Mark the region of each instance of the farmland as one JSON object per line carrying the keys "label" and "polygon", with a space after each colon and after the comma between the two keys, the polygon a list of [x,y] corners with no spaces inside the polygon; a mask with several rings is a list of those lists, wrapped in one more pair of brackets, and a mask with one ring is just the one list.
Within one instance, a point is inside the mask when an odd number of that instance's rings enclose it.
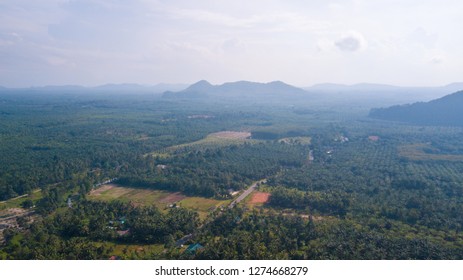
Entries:
{"label": "farmland", "polygon": [[113,201],[115,200],[123,202],[130,203],[135,206],[153,206],[166,211],[171,208],[176,206],[181,207],[198,212],[200,218],[204,220],[209,213],[222,206],[224,207],[231,202],[228,200],[219,200],[197,197],[185,196],[178,192],[170,192],[159,190],[152,190],[113,185],[104,185],[99,188],[91,192],[89,196],[89,200],[109,201]]}
{"label": "farmland", "polygon": [[208,135],[203,139],[189,143],[178,145],[173,146],[154,152],[147,154],[148,155],[161,158],[165,158],[169,157],[172,153],[180,151],[197,150],[204,150],[209,148],[216,149],[222,147],[247,143],[257,143],[257,141],[252,140],[248,139],[251,137],[251,133],[247,132],[233,131],[220,131]]}

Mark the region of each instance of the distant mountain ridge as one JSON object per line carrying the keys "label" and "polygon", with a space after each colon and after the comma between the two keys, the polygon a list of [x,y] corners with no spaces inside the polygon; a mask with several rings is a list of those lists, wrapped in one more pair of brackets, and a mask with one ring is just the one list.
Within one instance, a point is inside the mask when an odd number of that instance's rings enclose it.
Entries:
{"label": "distant mountain ridge", "polygon": [[376,108],[371,110],[369,116],[373,118],[386,120],[403,122],[422,125],[434,125],[457,126],[463,126],[463,91],[459,91],[452,94],[427,102],[420,102],[412,104],[394,106],[387,108]]}
{"label": "distant mountain ridge", "polygon": [[188,86],[184,84],[168,84],[162,83],[154,85],[143,85],[131,83],[124,83],[120,84],[106,84],[98,86],[91,87],[87,87],[78,85],[53,85],[37,87],[19,88],[9,88],[0,86],[0,91],[51,91],[55,92],[60,91],[72,92],[83,91],[94,91],[117,92],[141,92],[162,93],[169,90],[175,91],[179,91],[184,89]]}
{"label": "distant mountain ridge", "polygon": [[372,91],[384,91],[407,90],[435,90],[439,89],[446,90],[452,90],[452,92],[463,90],[463,82],[458,82],[442,86],[430,87],[423,87],[403,86],[399,86],[383,84],[367,83],[362,83],[350,85],[331,83],[326,83],[316,84],[310,87],[306,87],[303,89],[310,91],[310,90],[317,91]]}
{"label": "distant mountain ridge", "polygon": [[179,92],[166,91],[163,96],[167,98],[188,98],[211,97],[228,97],[268,95],[291,95],[306,94],[307,92],[300,88],[289,85],[280,81],[275,81],[267,83],[261,83],[246,81],[229,82],[221,85],[213,85],[204,80],[198,82]]}

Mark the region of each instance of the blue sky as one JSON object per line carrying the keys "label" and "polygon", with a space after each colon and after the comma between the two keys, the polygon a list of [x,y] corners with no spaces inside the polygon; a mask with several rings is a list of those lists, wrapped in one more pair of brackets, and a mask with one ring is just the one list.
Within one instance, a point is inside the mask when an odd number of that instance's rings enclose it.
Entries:
{"label": "blue sky", "polygon": [[461,30],[463,30],[463,1],[451,0],[434,1],[428,0],[347,0],[341,1],[263,0],[207,1],[157,0],[112,1],[16,0],[2,0],[0,4],[0,85],[15,87],[72,84],[91,86],[108,83],[138,83],[142,84],[171,83],[191,83],[204,79],[216,84],[229,81],[248,80],[263,82],[281,80],[294,85],[303,86],[327,82],[351,84],[365,82],[402,85],[431,86],[463,81],[460,74],[463,59]]}

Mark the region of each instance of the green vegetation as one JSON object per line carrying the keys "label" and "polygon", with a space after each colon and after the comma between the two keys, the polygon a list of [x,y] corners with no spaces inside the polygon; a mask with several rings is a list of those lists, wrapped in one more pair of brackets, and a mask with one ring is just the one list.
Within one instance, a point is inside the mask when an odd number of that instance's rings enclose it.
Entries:
{"label": "green vegetation", "polygon": [[[237,100],[163,98],[159,96],[101,93],[89,94],[6,92],[0,94],[1,125],[0,130],[0,207],[1,213],[0,259],[106,259],[112,256],[128,259],[455,259],[463,258],[463,143],[463,128],[396,124],[361,117],[361,113],[318,104],[310,99],[280,101],[276,96],[262,102],[254,97]],[[268,201],[252,204],[251,196],[231,209],[232,193],[245,191],[253,182],[266,178],[264,190],[271,194]],[[201,244],[199,251],[187,252],[179,244]],[[115,178],[116,188],[101,183]]]}
{"label": "green vegetation", "polygon": [[394,106],[387,108],[379,108],[371,110],[370,115],[371,117],[380,119],[404,122],[421,125],[453,126],[463,126],[463,115],[461,109],[463,102],[463,91],[460,91],[425,103],[421,102],[399,106]]}

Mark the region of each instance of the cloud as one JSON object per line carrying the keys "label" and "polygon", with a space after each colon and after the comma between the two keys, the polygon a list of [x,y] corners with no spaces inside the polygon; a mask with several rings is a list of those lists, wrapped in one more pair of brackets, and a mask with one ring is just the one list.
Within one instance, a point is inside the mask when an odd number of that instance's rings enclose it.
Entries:
{"label": "cloud", "polygon": [[440,53],[436,54],[435,54],[429,57],[428,62],[434,65],[438,65],[444,63],[446,59],[444,54],[438,54]]}
{"label": "cloud", "polygon": [[363,35],[358,32],[354,31],[352,31],[345,35],[335,42],[335,46],[340,50],[342,51],[353,52],[359,51],[365,49],[367,44],[365,39],[364,39]]}
{"label": "cloud", "polygon": [[224,41],[221,47],[223,51],[227,52],[228,53],[241,53],[245,51],[246,47],[245,43],[240,40],[236,38],[232,38]]}
{"label": "cloud", "polygon": [[435,47],[438,37],[437,33],[433,33],[427,32],[424,28],[420,27],[416,29],[408,36],[408,40],[412,43],[420,44],[427,48],[431,48]]}

